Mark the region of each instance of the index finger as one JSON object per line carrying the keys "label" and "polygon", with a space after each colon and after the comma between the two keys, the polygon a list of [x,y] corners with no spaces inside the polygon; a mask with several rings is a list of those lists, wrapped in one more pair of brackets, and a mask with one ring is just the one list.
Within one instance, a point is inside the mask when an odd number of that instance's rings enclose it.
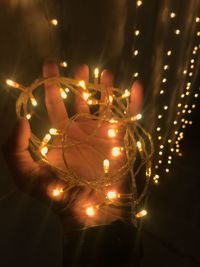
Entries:
{"label": "index finger", "polygon": [[[61,129],[64,127],[66,122],[68,118],[67,110],[66,109],[60,93],[60,88],[58,84],[54,82],[47,82],[49,83],[45,83],[45,102],[50,122],[51,122],[52,126],[56,128]],[[58,77],[59,75],[59,71],[58,67],[55,63],[51,62],[49,62],[44,64],[43,69],[43,75],[45,78],[54,77]]]}

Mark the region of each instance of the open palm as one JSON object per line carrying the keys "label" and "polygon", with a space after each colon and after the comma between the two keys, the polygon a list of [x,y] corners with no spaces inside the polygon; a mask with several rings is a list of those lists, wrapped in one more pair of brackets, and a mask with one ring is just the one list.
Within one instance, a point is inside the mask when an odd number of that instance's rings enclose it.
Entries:
{"label": "open palm", "polygon": [[[88,218],[84,211],[84,207],[103,202],[102,196],[94,190],[83,185],[72,188],[67,188],[65,182],[58,178],[48,165],[33,160],[28,150],[30,134],[30,127],[27,119],[21,119],[19,122],[12,138],[8,143],[6,152],[9,164],[13,172],[14,179],[21,189],[35,196],[45,199],[52,198],[52,193],[55,188],[66,188],[62,195],[54,198],[56,212],[61,218],[66,230],[73,228],[82,227],[91,225],[109,223],[117,218],[121,217],[121,211],[113,207],[109,207],[105,210],[99,211],[97,215],[93,218]],[[84,181],[93,181],[104,176],[103,165],[103,159],[109,159],[110,163],[110,172],[118,169],[124,163],[125,159],[123,152],[118,157],[113,157],[112,151],[113,147],[121,147],[123,144],[123,134],[119,131],[115,138],[108,138],[108,130],[114,129],[114,125],[109,123],[103,123],[99,126],[98,122],[89,118],[83,117],[71,124],[67,131],[68,144],[74,144],[78,143],[80,145],[72,145],[65,149],[65,157],[69,169]],[[45,102],[49,117],[52,127],[60,130],[64,130],[69,120],[66,108],[60,95],[59,87],[54,83],[45,83]],[[131,94],[130,112],[133,116],[139,111],[142,99],[142,92],[140,84],[136,82],[132,85]],[[47,159],[54,165],[63,170],[66,168],[61,149],[53,148],[47,153]],[[43,73],[44,77],[52,77],[59,76],[58,66],[53,63],[46,63],[43,68]],[[77,113],[85,114],[89,112],[89,107],[85,100],[78,95],[75,100],[75,108]],[[87,66],[83,65],[78,67],[75,72],[75,79],[88,81],[89,71]],[[101,78],[101,83],[108,87],[113,87],[113,75],[108,71],[103,71]],[[62,144],[58,137],[56,137],[52,144]],[[122,184],[118,183],[115,187],[119,191]],[[75,200],[71,201],[71,194],[76,196]],[[102,94],[100,99],[105,100],[105,96]],[[89,135],[95,131],[95,136]],[[71,204],[68,208],[69,201]]]}

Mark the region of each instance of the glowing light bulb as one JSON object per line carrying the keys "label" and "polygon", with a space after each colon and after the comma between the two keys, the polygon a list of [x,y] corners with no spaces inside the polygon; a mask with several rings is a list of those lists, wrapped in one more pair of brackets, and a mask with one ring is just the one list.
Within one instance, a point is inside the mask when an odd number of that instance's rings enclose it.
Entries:
{"label": "glowing light bulb", "polygon": [[29,121],[31,118],[31,114],[29,112],[27,115],[26,113],[26,117]]}
{"label": "glowing light bulb", "polygon": [[117,192],[112,190],[108,192],[107,193],[106,197],[110,200],[116,199],[118,196]]}
{"label": "glowing light bulb", "polygon": [[162,115],[160,113],[158,116],[158,119],[161,119],[162,117]]}
{"label": "glowing light bulb", "polygon": [[168,106],[166,104],[163,108],[165,109],[163,110],[167,110],[168,108]]}
{"label": "glowing light bulb", "polygon": [[117,129],[109,129],[108,132],[108,137],[112,138],[116,137],[117,133]]}
{"label": "glowing light bulb", "polygon": [[8,79],[7,78],[6,83],[7,85],[12,87],[14,88],[18,88],[21,86],[16,82],[12,80]]}
{"label": "glowing light bulb", "polygon": [[87,92],[83,92],[82,96],[85,101],[87,101],[91,94]]}
{"label": "glowing light bulb", "polygon": [[60,93],[62,98],[65,99],[67,98],[67,94],[63,88],[60,88]]}
{"label": "glowing light bulb", "polygon": [[164,71],[165,70],[169,69],[169,65],[165,65],[164,67]]}
{"label": "glowing light bulb", "polygon": [[66,93],[69,93],[70,89],[69,91],[69,88],[66,88],[64,89]]}
{"label": "glowing light bulb", "polygon": [[167,168],[165,169],[166,173],[169,173],[169,169]]}
{"label": "glowing light bulb", "polygon": [[109,95],[108,100],[109,98],[109,103],[112,104],[113,100],[113,96],[111,95]]}
{"label": "glowing light bulb", "polygon": [[137,116],[131,117],[131,121],[139,120],[142,119],[142,114],[138,113],[140,114],[135,115]]}
{"label": "glowing light bulb", "polygon": [[110,161],[108,159],[104,159],[106,160],[103,160],[103,165],[104,173],[107,174],[109,170],[110,165]]}
{"label": "glowing light bulb", "polygon": [[135,30],[135,36],[137,36],[141,33],[140,32],[139,30]]}
{"label": "glowing light bulb", "polygon": [[172,53],[172,51],[170,50],[167,51],[167,56],[170,56]]}
{"label": "glowing light bulb", "polygon": [[139,76],[139,74],[140,73],[136,72],[133,74],[133,78],[134,76],[135,78]]}
{"label": "glowing light bulb", "polygon": [[162,80],[163,83],[166,83],[167,81],[166,77],[165,79],[164,77]]}
{"label": "glowing light bulb", "polygon": [[134,50],[133,54],[135,55],[133,56],[137,56],[139,53],[139,51],[138,50]]}
{"label": "glowing light bulb", "polygon": [[147,215],[147,211],[146,210],[142,210],[136,214],[136,218],[140,218],[146,216]]}
{"label": "glowing light bulb", "polygon": [[161,95],[164,94],[164,90],[161,90],[160,93]]}
{"label": "glowing light bulb", "polygon": [[184,75],[187,74],[187,70],[184,70],[183,73]]}
{"label": "glowing light bulb", "polygon": [[200,17],[196,17],[195,21],[198,23],[199,21],[200,23]]}
{"label": "glowing light bulb", "polygon": [[171,18],[175,18],[176,16],[177,15],[173,12],[171,12],[170,15]]}
{"label": "glowing light bulb", "polygon": [[51,138],[51,134],[46,134],[42,141],[42,146],[44,146],[49,142]]}
{"label": "glowing light bulb", "polygon": [[52,19],[50,22],[53,26],[57,26],[58,24],[58,20],[56,19]]}
{"label": "glowing light bulb", "polygon": [[162,129],[159,127],[158,126],[156,130],[159,131]]}
{"label": "glowing light bulb", "polygon": [[96,67],[94,70],[94,76],[97,80],[99,77],[99,68]]}
{"label": "glowing light bulb", "polygon": [[43,156],[47,156],[46,155],[48,151],[48,150],[47,146],[42,147],[40,148],[40,152]]}
{"label": "glowing light bulb", "polygon": [[78,86],[84,89],[85,90],[86,89],[86,85],[84,80],[82,80],[78,82]]}
{"label": "glowing light bulb", "polygon": [[168,143],[171,143],[173,141],[170,139],[168,139]]}
{"label": "glowing light bulb", "polygon": [[180,30],[178,29],[176,29],[175,32],[176,35],[179,35],[180,34]]}
{"label": "glowing light bulb", "polygon": [[149,177],[150,177],[152,172],[151,173],[151,168],[150,167],[146,169],[146,176]]}
{"label": "glowing light bulb", "polygon": [[85,211],[86,215],[90,217],[94,217],[96,212],[95,213],[95,208],[92,206],[88,207],[87,207]]}
{"label": "glowing light bulb", "polygon": [[50,134],[53,135],[58,135],[58,130],[54,128],[51,128],[49,131]]}
{"label": "glowing light bulb", "polygon": [[138,150],[141,152],[142,150],[142,143],[139,141],[137,141],[137,144],[136,142]]}
{"label": "glowing light bulb", "polygon": [[136,3],[138,8],[140,6],[144,3],[141,1],[141,0],[138,0]]}
{"label": "glowing light bulb", "polygon": [[54,197],[58,197],[64,192],[62,188],[55,188],[54,190],[53,188],[52,195]]}
{"label": "glowing light bulb", "polygon": [[120,155],[121,153],[122,148],[118,147],[113,147],[112,150],[112,156],[116,157]]}
{"label": "glowing light bulb", "polygon": [[130,96],[130,92],[127,88],[122,96],[122,98],[125,98]]}
{"label": "glowing light bulb", "polygon": [[68,65],[66,61],[62,61],[64,62],[60,62],[60,66],[64,68],[67,68]]}
{"label": "glowing light bulb", "polygon": [[35,98],[33,97],[31,97],[30,100],[31,100],[31,104],[34,106],[37,106],[37,102]]}

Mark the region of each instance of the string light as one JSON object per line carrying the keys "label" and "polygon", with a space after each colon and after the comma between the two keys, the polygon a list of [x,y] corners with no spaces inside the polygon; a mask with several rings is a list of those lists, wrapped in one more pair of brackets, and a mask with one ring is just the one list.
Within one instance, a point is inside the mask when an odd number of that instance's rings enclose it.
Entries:
{"label": "string light", "polygon": [[[61,97],[65,99],[68,93],[73,93],[80,96],[80,88],[83,89],[82,95],[88,105],[102,105],[102,109],[99,110],[97,114],[78,113],[70,118],[67,125],[62,130],[54,128],[50,128],[48,133],[41,140],[33,133],[30,139],[32,151],[35,155],[51,167],[54,172],[59,175],[59,179],[71,186],[83,184],[92,189],[97,191],[104,198],[104,202],[100,203],[95,206],[90,206],[86,208],[85,212],[87,216],[91,217],[95,216],[97,209],[103,209],[103,207],[110,204],[123,207],[129,205],[135,216],[130,217],[135,224],[137,206],[143,200],[146,193],[151,175],[151,159],[153,152],[153,144],[150,136],[138,122],[142,118],[142,114],[139,113],[134,116],[130,116],[128,105],[124,105],[124,99],[128,99],[131,92],[127,89],[123,92],[117,88],[113,88],[113,93],[109,95],[108,89],[97,83],[91,84],[82,80],[78,80],[62,77],[49,78],[39,79],[34,82],[30,86],[24,87],[15,82],[6,82],[10,86],[22,91],[17,101],[16,112],[18,117],[24,116],[30,119],[31,115],[29,111],[28,101],[29,99],[34,107],[38,104],[33,94],[34,90],[44,84],[49,82],[59,84]],[[64,153],[61,153],[69,146],[76,146],[76,144],[69,143],[67,136],[68,129],[72,124],[73,121],[78,121],[80,117],[84,119],[84,115],[88,119],[89,115],[93,121],[97,122],[97,128],[91,133],[91,137],[97,133],[97,129],[104,123],[110,123],[111,124],[107,130],[108,138],[116,138],[119,130],[118,123],[122,129],[124,134],[124,139],[123,146],[115,146],[111,147],[111,154],[109,159],[105,158],[102,163],[102,176],[92,180],[84,180],[81,178],[77,179],[77,175],[75,174],[75,170],[71,170]],[[107,185],[111,186],[130,173],[132,181],[136,178],[132,168],[134,159],[138,151],[140,152],[141,164],[146,164],[146,185],[142,193],[136,198],[130,187],[130,193],[126,194],[117,193],[114,189],[105,194],[105,189]],[[48,160],[48,150],[53,149],[59,149],[63,158],[64,169],[60,172],[56,166]],[[59,200],[65,189],[55,188],[50,192],[51,196]],[[118,170],[114,169],[114,173],[110,167],[115,160],[119,160],[121,157],[122,165]],[[103,90],[107,93],[104,101],[97,99],[97,93]],[[54,142],[54,138],[59,138],[63,143]],[[108,103],[109,101],[116,113],[112,112]],[[93,75],[97,78],[99,74],[96,70]],[[136,168],[141,168],[139,164]],[[119,116],[115,115],[119,112]]]}
{"label": "string light", "polygon": [[50,22],[53,26],[57,26],[58,24],[58,20],[56,19],[52,19]]}

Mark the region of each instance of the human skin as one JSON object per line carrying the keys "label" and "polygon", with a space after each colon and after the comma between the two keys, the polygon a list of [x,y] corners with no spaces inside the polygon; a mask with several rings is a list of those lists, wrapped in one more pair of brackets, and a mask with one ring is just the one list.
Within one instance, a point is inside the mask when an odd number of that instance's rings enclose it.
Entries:
{"label": "human skin", "polygon": [[[66,188],[63,194],[57,197],[53,197],[52,190],[56,188],[62,188],[66,186],[65,182],[59,179],[49,166],[41,161],[35,161],[32,157],[29,151],[29,141],[31,133],[29,122],[24,118],[19,119],[11,137],[8,140],[4,148],[4,152],[7,163],[12,173],[13,178],[18,187],[23,191],[35,197],[40,199],[51,206],[60,219],[65,232],[76,230],[86,227],[103,224],[107,224],[119,218],[123,219],[124,214],[120,209],[113,206],[109,206],[104,209],[98,211],[96,215],[90,218],[85,213],[84,206],[104,203],[103,199],[96,191],[85,186],[76,186],[72,188]],[[78,175],[84,176],[87,172],[87,178],[93,179],[102,173],[102,160],[96,150],[101,148],[101,152],[106,158],[110,158],[111,147],[120,145],[122,141],[122,137],[115,138],[111,142],[106,134],[110,125],[107,123],[102,125],[100,133],[94,138],[90,138],[86,145],[78,148],[75,148],[68,152],[69,165],[73,171],[78,170]],[[67,111],[60,94],[59,86],[52,82],[50,83],[45,83],[45,102],[50,122],[53,128],[62,130],[69,119]],[[95,126],[96,121],[88,119],[83,122],[75,122],[69,130],[69,135],[72,140],[83,140]],[[141,107],[142,99],[142,88],[139,82],[134,82],[131,89],[130,104],[130,114],[134,115],[138,113]],[[43,70],[43,75],[45,78],[59,76],[59,70],[57,65],[53,62],[44,63]],[[89,68],[85,65],[80,65],[75,70],[74,77],[79,80],[89,81]],[[62,167],[62,152],[57,149],[51,149],[47,155],[48,159],[57,165]],[[89,113],[88,105],[82,97],[76,95],[75,102],[75,109],[77,113]],[[114,80],[113,75],[108,70],[104,70],[101,75],[101,83],[107,87],[112,88]],[[122,154],[115,162],[114,168],[118,168],[126,158]],[[68,208],[67,204],[74,193],[76,193],[76,198]],[[123,181],[115,187],[119,190],[123,187]],[[100,99],[104,101],[106,96],[102,94]],[[59,143],[59,140],[54,141]]]}

